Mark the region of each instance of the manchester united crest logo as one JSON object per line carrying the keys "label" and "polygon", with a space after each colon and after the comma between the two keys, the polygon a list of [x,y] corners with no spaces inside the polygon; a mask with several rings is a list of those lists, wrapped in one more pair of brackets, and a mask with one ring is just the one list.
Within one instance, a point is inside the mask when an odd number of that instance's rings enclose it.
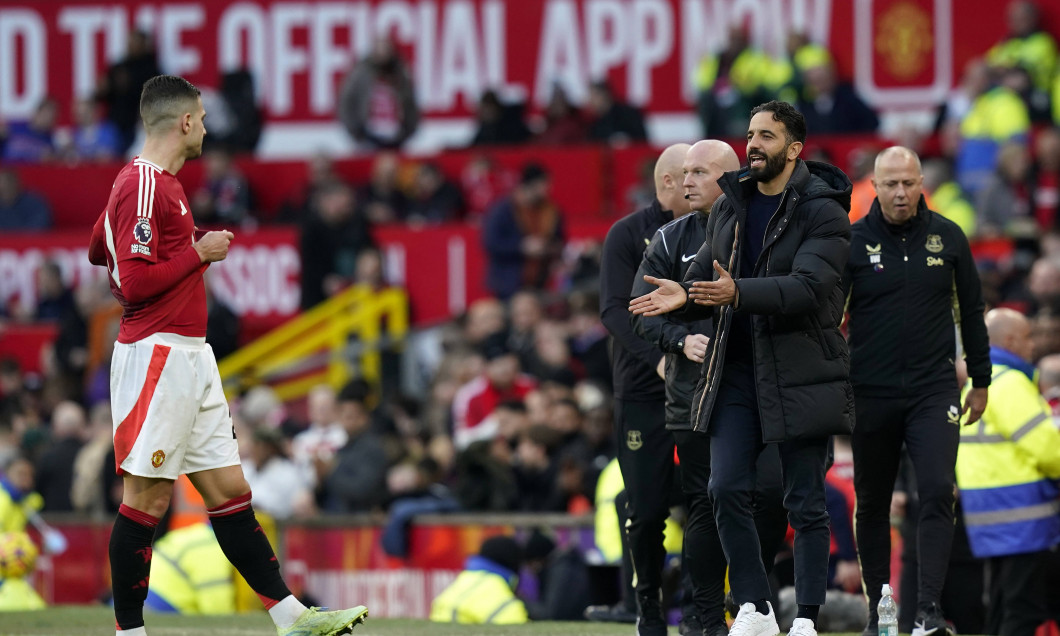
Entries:
{"label": "manchester united crest logo", "polygon": [[166,455],[163,450],[156,450],[151,457],[151,462],[154,468],[159,468],[163,464],[166,458]]}

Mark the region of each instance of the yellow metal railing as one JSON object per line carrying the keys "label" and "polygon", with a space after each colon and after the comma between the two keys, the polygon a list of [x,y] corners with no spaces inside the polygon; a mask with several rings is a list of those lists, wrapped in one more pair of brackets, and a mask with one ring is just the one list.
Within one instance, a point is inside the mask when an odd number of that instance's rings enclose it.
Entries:
{"label": "yellow metal railing", "polygon": [[349,351],[354,344],[359,350],[360,376],[372,383],[378,382],[381,374],[381,348],[403,341],[408,331],[408,299],[404,290],[396,288],[377,290],[364,286],[353,286],[287,322],[223,359],[217,364],[227,396],[231,397],[246,388],[260,384],[269,384],[282,401],[302,398],[313,386],[324,383],[339,388],[354,376]]}

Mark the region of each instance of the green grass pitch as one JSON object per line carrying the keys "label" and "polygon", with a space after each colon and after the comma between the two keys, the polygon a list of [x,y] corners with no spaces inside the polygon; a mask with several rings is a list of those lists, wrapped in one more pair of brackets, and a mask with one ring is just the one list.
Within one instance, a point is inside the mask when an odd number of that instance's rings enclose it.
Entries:
{"label": "green grass pitch", "polygon": [[[633,625],[578,622],[543,622],[517,626],[479,626],[436,624],[421,620],[369,618],[367,622],[354,630],[354,636],[613,636],[634,636],[635,632]],[[113,614],[109,608],[94,606],[58,606],[35,612],[20,612],[0,613],[0,636],[110,636],[114,635]],[[266,614],[205,617],[187,617],[149,613],[146,617],[149,636],[267,636],[276,634]],[[677,636],[676,628],[670,629],[671,636]]]}

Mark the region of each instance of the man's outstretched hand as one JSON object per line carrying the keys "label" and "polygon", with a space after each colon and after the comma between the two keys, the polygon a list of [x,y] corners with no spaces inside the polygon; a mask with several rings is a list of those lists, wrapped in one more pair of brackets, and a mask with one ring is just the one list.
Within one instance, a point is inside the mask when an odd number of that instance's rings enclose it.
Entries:
{"label": "man's outstretched hand", "polygon": [[650,284],[657,285],[658,289],[630,301],[629,310],[636,315],[655,316],[670,312],[682,307],[687,302],[687,295],[679,283],[666,279],[660,279],[646,274],[643,279]]}

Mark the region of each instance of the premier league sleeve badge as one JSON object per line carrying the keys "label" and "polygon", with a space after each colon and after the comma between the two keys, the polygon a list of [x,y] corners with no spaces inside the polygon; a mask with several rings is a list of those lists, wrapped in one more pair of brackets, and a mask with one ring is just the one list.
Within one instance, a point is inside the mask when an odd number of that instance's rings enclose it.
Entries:
{"label": "premier league sleeve badge", "polygon": [[133,231],[136,241],[145,245],[151,242],[152,236],[152,229],[149,220],[145,218],[141,218],[134,227]]}

